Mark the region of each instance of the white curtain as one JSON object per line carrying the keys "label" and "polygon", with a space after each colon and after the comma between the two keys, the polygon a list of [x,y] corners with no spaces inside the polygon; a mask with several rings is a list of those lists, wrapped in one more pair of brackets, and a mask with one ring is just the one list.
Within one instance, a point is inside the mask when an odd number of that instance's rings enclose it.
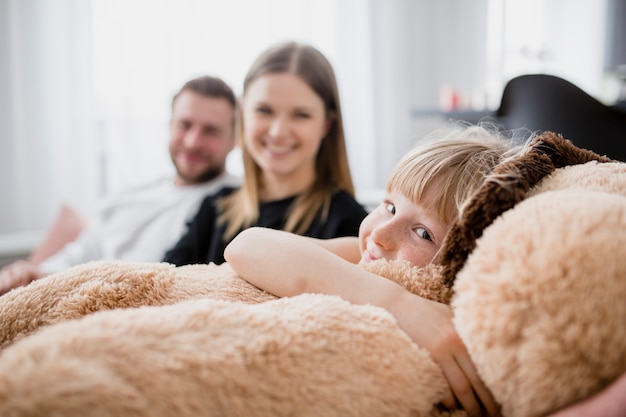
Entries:
{"label": "white curtain", "polygon": [[86,210],[97,194],[97,177],[96,152],[93,132],[91,90],[91,24],[90,3],[82,0],[0,0],[0,188],[2,192],[0,207],[0,233],[39,230],[50,224],[61,203],[66,202]]}

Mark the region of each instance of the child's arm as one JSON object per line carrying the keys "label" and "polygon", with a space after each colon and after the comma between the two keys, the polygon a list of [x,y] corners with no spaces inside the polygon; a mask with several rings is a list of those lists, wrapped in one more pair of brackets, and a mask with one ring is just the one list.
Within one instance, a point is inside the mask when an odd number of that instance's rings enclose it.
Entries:
{"label": "child's arm", "polygon": [[311,243],[315,244],[339,256],[349,262],[355,264],[359,262],[361,257],[359,246],[358,238],[354,237],[343,237],[327,239],[323,239],[311,238],[299,236]]}
{"label": "child's arm", "polygon": [[[318,241],[285,232],[259,228],[251,228],[240,233],[225,250],[225,258],[237,273],[252,284],[280,297],[297,295],[308,292],[337,295],[354,304],[370,304],[385,308],[396,317],[399,325],[414,342],[430,351],[434,359],[441,367],[457,399],[470,416],[482,414],[476,396],[481,399],[490,415],[498,415],[497,405],[479,377],[462,342],[458,336],[452,323],[452,311],[448,306],[418,297],[392,281],[370,273],[321,246]],[[454,398],[449,391],[443,404],[451,408],[456,404]]]}

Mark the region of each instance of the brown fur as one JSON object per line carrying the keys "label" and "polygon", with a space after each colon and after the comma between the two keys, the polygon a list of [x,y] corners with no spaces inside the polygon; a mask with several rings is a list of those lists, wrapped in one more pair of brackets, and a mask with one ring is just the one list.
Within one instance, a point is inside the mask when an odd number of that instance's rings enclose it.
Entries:
{"label": "brown fur", "polygon": [[441,253],[436,262],[444,266],[445,284],[451,288],[456,275],[463,266],[469,254],[474,249],[476,241],[482,234],[483,230],[487,227],[500,215],[514,206],[525,198],[528,191],[554,170],[565,166],[585,163],[590,161],[611,162],[609,158],[597,155],[593,152],[578,148],[560,135],[550,132],[546,132],[532,140],[527,151],[517,159],[503,163],[497,166],[465,209],[461,218],[452,228],[445,239]]}

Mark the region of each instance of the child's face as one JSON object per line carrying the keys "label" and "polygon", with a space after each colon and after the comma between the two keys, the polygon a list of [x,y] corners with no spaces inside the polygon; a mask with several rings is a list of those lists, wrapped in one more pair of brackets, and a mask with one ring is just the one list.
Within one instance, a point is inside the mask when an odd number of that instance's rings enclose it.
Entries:
{"label": "child's face", "polygon": [[440,247],[448,229],[448,225],[439,221],[437,213],[428,202],[429,198],[427,191],[422,204],[416,204],[399,192],[390,192],[386,194],[384,202],[369,214],[361,224],[359,232],[359,244],[362,257],[360,262],[370,262],[377,259],[398,260],[405,260],[416,266],[424,266],[431,262]]}

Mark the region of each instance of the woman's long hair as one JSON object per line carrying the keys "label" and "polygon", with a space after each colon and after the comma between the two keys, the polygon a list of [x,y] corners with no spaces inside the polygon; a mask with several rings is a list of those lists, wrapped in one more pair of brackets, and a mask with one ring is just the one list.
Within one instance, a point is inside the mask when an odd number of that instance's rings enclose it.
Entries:
{"label": "woman's long hair", "polygon": [[[297,75],[314,90],[324,103],[327,120],[331,121],[330,129],[322,141],[316,158],[315,167],[316,177],[311,187],[296,198],[286,218],[284,230],[298,234],[305,234],[320,211],[323,220],[327,216],[333,194],[342,189],[354,197],[354,188],[349,167],[337,83],[332,66],[323,54],[312,46],[293,42],[289,42],[274,46],[262,53],[253,64],[245,78],[243,92],[244,96],[250,84],[260,77],[269,74],[289,73]],[[255,224],[259,215],[259,192],[262,188],[262,171],[243,144],[244,121],[239,108],[237,135],[243,156],[244,174],[242,187],[220,201],[220,222],[226,224],[225,238],[230,239],[240,231]]]}

